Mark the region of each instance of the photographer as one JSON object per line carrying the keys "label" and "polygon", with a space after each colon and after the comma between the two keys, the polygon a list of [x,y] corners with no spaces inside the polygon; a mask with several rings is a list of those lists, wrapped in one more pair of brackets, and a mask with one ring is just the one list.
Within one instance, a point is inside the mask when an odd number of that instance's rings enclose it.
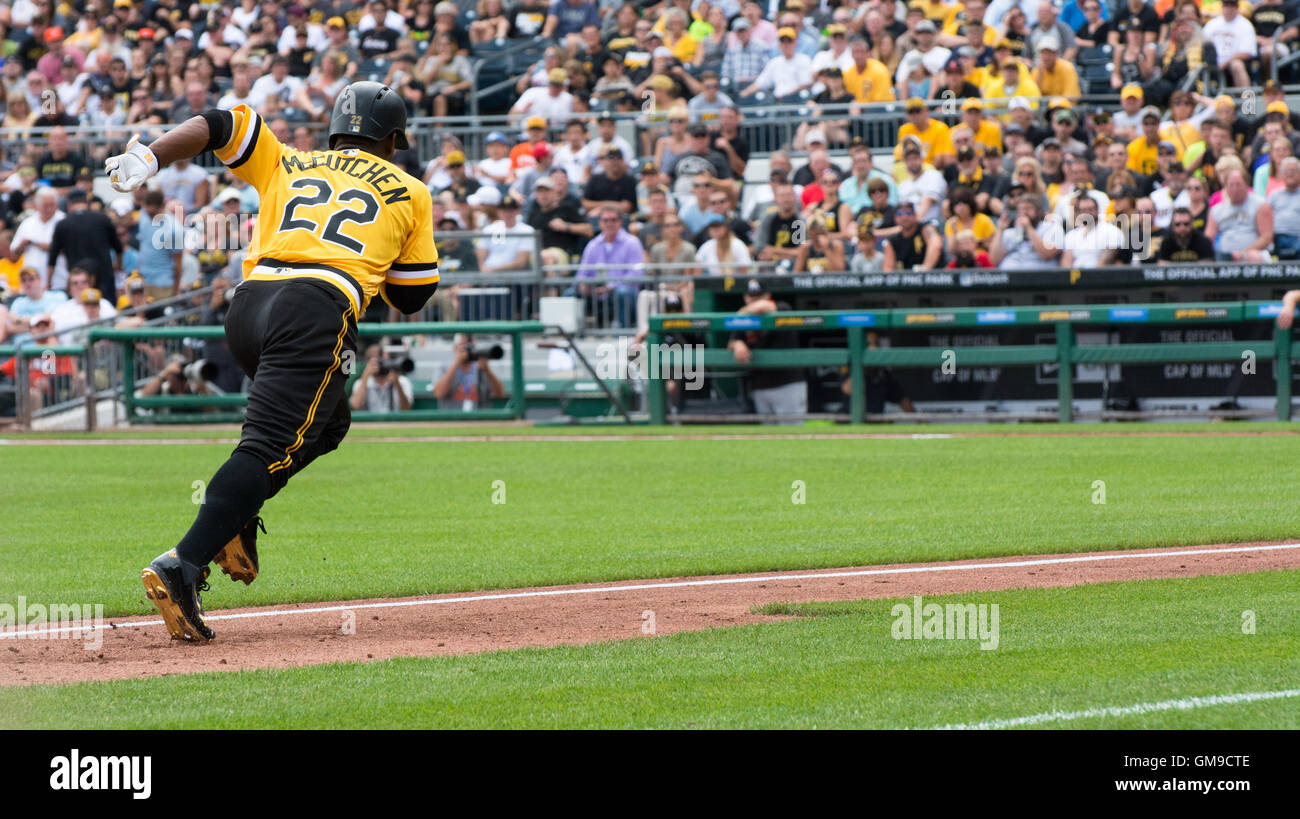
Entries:
{"label": "photographer", "polygon": [[140,393],[141,396],[172,395],[208,395],[216,392],[204,377],[204,362],[187,363],[184,355],[177,353],[169,356],[165,367],[147,383]]}
{"label": "photographer", "polygon": [[407,366],[410,358],[381,356],[381,345],[375,344],[366,349],[367,363],[361,375],[353,385],[350,403],[351,409],[385,413],[405,411],[411,408],[413,395],[411,382],[402,372]]}
{"label": "photographer", "polygon": [[474,348],[472,337],[465,334],[457,334],[454,338],[455,355],[452,366],[447,369],[433,386],[433,394],[438,399],[441,408],[460,408],[465,411],[491,407],[491,400],[504,398],[506,394],[503,384],[491,370],[488,363],[490,357],[500,358],[498,347],[492,350]]}

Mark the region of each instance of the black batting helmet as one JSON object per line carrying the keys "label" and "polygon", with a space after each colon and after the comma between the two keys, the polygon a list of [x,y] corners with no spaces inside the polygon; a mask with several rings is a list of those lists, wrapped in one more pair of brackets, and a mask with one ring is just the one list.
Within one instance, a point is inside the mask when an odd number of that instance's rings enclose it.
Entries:
{"label": "black batting helmet", "polygon": [[409,145],[405,132],[407,116],[405,104],[396,92],[387,86],[374,81],[363,81],[350,84],[342,91],[334,103],[329,132],[329,144],[332,149],[336,136],[355,135],[378,141],[396,132],[395,146],[399,149],[408,149]]}

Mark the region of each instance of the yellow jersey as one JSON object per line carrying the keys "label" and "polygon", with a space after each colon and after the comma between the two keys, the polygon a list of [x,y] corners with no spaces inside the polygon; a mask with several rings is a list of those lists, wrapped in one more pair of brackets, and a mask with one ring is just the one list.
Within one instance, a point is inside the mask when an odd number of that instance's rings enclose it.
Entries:
{"label": "yellow jersey", "polygon": [[855,63],[842,73],[847,91],[855,96],[860,103],[895,101],[892,76],[882,62],[869,57],[865,66],[860,72]]}
{"label": "yellow jersey", "polygon": [[1001,127],[995,120],[988,118],[981,118],[978,130],[974,134],[974,142],[986,148],[996,147],[1001,150],[1003,140]]}
{"label": "yellow jersey", "polygon": [[1153,174],[1157,169],[1157,156],[1158,144],[1148,144],[1145,136],[1140,136],[1130,142],[1127,147],[1128,157],[1127,167],[1131,170],[1147,175]]}
{"label": "yellow jersey", "polygon": [[388,285],[422,285],[439,281],[438,256],[433,237],[431,198],[427,187],[391,162],[356,149],[303,152],[281,144],[258,114],[244,104],[232,109],[234,125],[229,141],[213,151],[234,175],[254,186],[260,198],[258,219],[243,267],[245,280],[278,280],[288,277],[306,277],[328,282],[347,295],[358,315],[364,312],[370,300]]}
{"label": "yellow jersey", "polygon": [[903,156],[903,140],[909,136],[913,136],[920,140],[924,148],[924,161],[932,164],[937,156],[946,154],[955,155],[956,151],[951,140],[950,130],[946,124],[932,118],[924,131],[920,131],[909,121],[900,126],[894,153],[896,160],[901,160]]}
{"label": "yellow jersey", "polygon": [[1081,96],[1081,92],[1076,70],[1072,64],[1059,58],[1050,72],[1040,66],[1034,69],[1032,78],[1043,96],[1062,96],[1074,98]]}
{"label": "yellow jersey", "polygon": [[[997,230],[996,226],[990,217],[983,213],[975,213],[970,227],[975,237],[978,248],[987,251],[989,243]],[[954,241],[956,234],[965,228],[955,216],[949,218],[945,225],[945,234],[950,244]]]}

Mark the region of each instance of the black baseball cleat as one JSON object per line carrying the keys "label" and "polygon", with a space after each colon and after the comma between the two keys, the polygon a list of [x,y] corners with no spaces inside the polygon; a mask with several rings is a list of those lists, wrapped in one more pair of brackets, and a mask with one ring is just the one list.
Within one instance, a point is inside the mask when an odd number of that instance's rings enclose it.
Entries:
{"label": "black baseball cleat", "polygon": [[158,609],[173,639],[201,642],[211,641],[216,635],[204,624],[201,599],[198,592],[208,590],[209,585],[206,581],[209,570],[205,566],[199,581],[187,585],[183,580],[182,563],[173,549],[155,559],[142,573],[142,580],[148,597]]}
{"label": "black baseball cleat", "polygon": [[258,576],[259,567],[256,546],[257,533],[259,528],[264,535],[266,531],[261,516],[254,516],[236,536],[215,556],[214,561],[232,580],[243,581],[247,586]]}

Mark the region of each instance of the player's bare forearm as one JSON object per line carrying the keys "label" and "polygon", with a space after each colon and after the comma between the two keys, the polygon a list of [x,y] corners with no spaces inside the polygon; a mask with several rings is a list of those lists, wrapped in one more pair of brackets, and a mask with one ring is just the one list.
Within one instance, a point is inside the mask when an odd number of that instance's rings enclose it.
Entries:
{"label": "player's bare forearm", "polygon": [[164,167],[176,161],[196,157],[206,149],[210,139],[210,131],[208,123],[202,116],[194,116],[149,145],[157,160],[160,167]]}

